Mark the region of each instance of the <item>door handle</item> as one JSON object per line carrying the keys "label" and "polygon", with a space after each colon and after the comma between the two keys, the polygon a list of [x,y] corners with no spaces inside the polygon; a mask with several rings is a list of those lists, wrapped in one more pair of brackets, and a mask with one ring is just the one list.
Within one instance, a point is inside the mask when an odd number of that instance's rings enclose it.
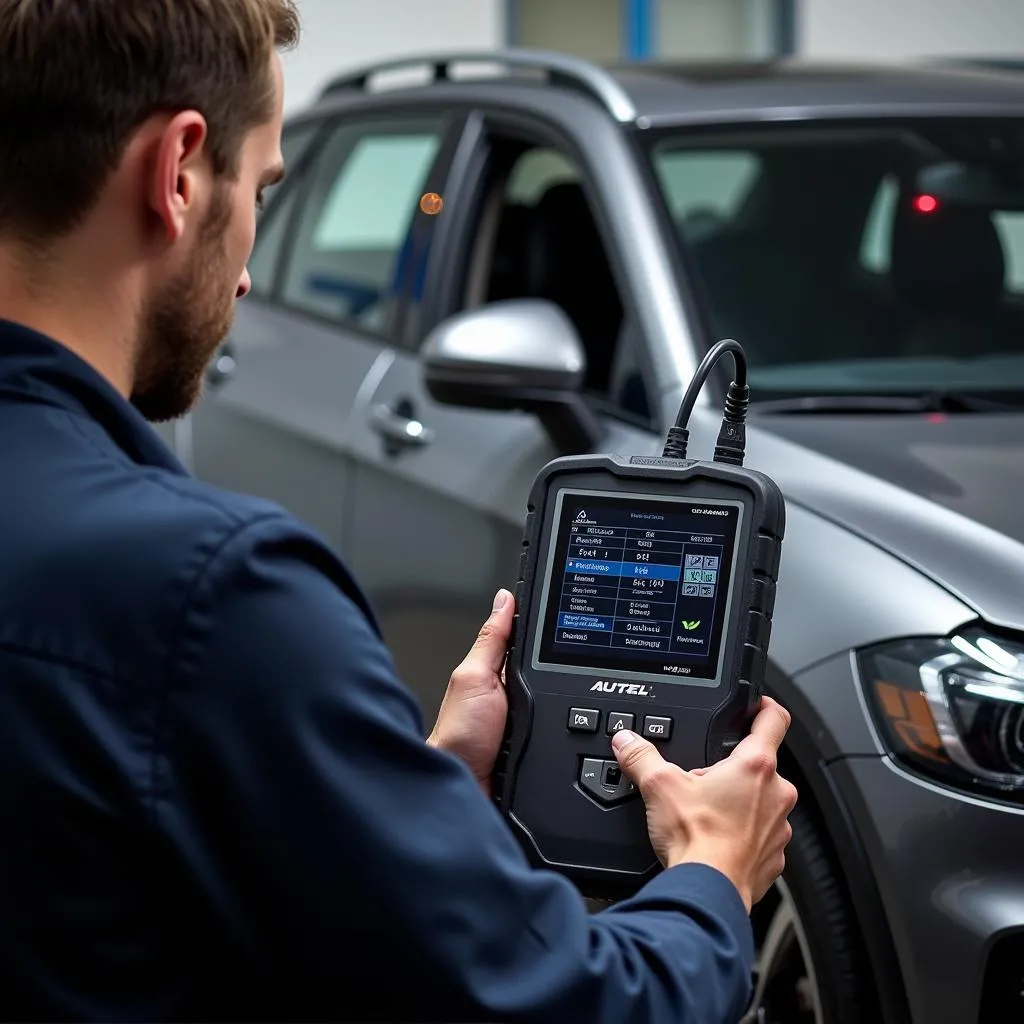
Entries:
{"label": "door handle", "polygon": [[236,362],[232,346],[226,343],[222,345],[205,371],[205,380],[208,387],[215,389],[222,387],[233,377],[236,367]]}
{"label": "door handle", "polygon": [[414,417],[413,411],[407,402],[401,402],[397,408],[391,408],[386,405],[375,405],[371,411],[371,427],[394,447],[423,447],[431,443],[435,433]]}

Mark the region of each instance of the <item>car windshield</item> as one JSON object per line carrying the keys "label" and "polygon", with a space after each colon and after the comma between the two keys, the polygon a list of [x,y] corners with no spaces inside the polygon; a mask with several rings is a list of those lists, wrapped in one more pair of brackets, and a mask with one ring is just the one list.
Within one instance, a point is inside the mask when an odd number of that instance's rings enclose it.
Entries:
{"label": "car windshield", "polygon": [[736,337],[749,354],[753,398],[777,399],[803,396],[976,395],[1024,404],[1024,120],[959,119],[944,121],[785,125],[741,129],[662,132],[650,144],[651,161],[681,245],[679,252],[695,278],[697,303],[710,339]]}

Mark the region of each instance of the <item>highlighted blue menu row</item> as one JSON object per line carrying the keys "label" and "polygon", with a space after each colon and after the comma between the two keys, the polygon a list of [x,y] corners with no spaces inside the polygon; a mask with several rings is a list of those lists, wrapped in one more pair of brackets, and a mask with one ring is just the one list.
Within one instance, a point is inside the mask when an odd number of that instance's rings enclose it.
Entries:
{"label": "highlighted blue menu row", "polygon": [[680,579],[681,570],[679,565],[671,565],[641,562],[607,561],[600,561],[569,559],[567,563],[567,572],[588,573],[605,576],[654,578],[675,581]]}
{"label": "highlighted blue menu row", "polygon": [[563,612],[559,615],[558,624],[560,628],[582,629],[590,631],[609,631],[613,629],[615,619],[611,616],[593,616],[567,613]]}

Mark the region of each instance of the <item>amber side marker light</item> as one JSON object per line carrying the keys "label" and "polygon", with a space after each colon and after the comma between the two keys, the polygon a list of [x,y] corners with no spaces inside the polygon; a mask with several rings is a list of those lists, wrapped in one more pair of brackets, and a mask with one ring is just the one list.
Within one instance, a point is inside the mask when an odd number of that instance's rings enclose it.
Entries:
{"label": "amber side marker light", "polygon": [[948,764],[949,760],[942,743],[924,695],[884,681],[876,681],[874,685],[879,707],[894,737],[902,742],[907,752],[940,764]]}

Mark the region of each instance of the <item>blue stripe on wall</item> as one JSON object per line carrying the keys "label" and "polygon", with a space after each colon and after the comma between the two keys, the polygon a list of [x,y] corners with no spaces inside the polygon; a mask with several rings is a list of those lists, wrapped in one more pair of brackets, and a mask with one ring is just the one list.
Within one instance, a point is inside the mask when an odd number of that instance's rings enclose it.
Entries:
{"label": "blue stripe on wall", "polygon": [[796,0],[776,0],[775,7],[775,46],[776,54],[780,56],[790,56],[796,54],[797,44],[797,17]]}
{"label": "blue stripe on wall", "polygon": [[652,42],[653,0],[622,0],[623,31],[622,36],[623,57],[628,60],[641,61],[652,57]]}
{"label": "blue stripe on wall", "polygon": [[516,47],[519,42],[519,0],[505,0],[504,7],[504,32],[505,38],[504,47]]}

